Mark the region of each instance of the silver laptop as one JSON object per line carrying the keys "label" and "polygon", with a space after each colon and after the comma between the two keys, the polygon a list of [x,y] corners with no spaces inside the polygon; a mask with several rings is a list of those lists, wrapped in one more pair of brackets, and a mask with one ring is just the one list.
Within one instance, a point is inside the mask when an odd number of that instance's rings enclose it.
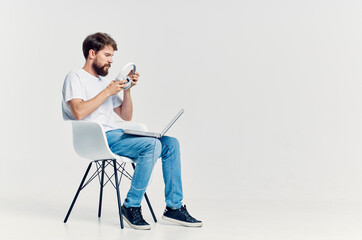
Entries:
{"label": "silver laptop", "polygon": [[126,134],[138,136],[152,137],[156,138],[160,138],[164,136],[164,135],[171,127],[184,112],[184,109],[181,109],[177,114],[166,127],[161,133],[157,133],[149,132],[134,130],[127,129],[123,132]]}

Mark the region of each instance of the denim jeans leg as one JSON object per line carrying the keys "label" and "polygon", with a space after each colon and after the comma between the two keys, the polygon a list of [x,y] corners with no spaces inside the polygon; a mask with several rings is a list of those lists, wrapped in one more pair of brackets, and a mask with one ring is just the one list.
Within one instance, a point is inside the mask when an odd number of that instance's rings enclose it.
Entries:
{"label": "denim jeans leg", "polygon": [[180,148],[179,143],[177,139],[173,137],[163,136],[160,140],[162,144],[162,152],[161,150],[162,164],[163,175],[165,186],[165,200],[167,206],[173,209],[179,209],[182,205],[183,193],[182,188],[181,171]]}
{"label": "denim jeans leg", "polygon": [[147,187],[155,164],[160,155],[161,149],[161,144],[159,140],[154,138],[147,138],[148,145],[146,146],[144,150],[140,155],[137,161],[136,167],[132,178],[130,190],[129,190],[126,198],[124,204],[127,207],[137,207],[141,206],[141,202]]}
{"label": "denim jeans leg", "polygon": [[133,159],[137,159],[137,163],[132,179],[131,183],[131,187],[127,195],[124,205],[127,207],[139,207],[149,182],[153,168],[157,160],[160,156],[161,150],[161,143],[158,139],[146,137],[138,137],[127,135],[118,129],[116,130],[108,131],[106,134],[107,138],[111,151],[118,155],[128,157]]}

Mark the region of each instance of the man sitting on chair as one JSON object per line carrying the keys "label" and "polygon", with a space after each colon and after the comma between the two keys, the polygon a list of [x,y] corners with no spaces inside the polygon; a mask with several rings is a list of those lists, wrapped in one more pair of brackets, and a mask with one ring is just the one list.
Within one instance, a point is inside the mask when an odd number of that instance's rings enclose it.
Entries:
{"label": "man sitting on chair", "polygon": [[[133,108],[131,93],[131,88],[124,90],[126,80],[118,81],[111,81],[105,78],[112,63],[113,52],[117,50],[117,43],[106,33],[95,33],[87,37],[83,43],[83,53],[86,60],[84,68],[72,71],[66,76],[63,87],[63,101],[62,105],[64,116],[70,120],[84,120],[98,122],[104,127],[110,150],[116,154],[138,160],[136,166],[128,193],[121,210],[126,222],[135,229],[150,229],[150,225],[144,220],[141,211],[141,202],[150,179],[153,168],[158,158],[162,157],[162,167],[165,186],[165,196],[166,208],[162,218],[185,226],[196,227],[202,226],[202,222],[192,217],[182,203],[183,195],[182,189],[179,141],[175,138],[166,136],[160,138],[140,137],[124,134],[124,129],[116,129],[112,114],[112,110],[124,120],[128,121],[132,120]],[[132,82],[132,87],[137,84],[140,73],[136,72],[131,76]],[[117,94],[123,90],[123,100]]]}

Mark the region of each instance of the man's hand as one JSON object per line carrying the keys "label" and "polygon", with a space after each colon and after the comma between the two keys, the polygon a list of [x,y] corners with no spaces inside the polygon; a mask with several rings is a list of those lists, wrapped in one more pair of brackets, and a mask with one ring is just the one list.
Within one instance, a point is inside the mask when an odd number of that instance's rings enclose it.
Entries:
{"label": "man's hand", "polygon": [[106,90],[108,96],[112,96],[119,93],[124,88],[126,84],[124,83],[128,82],[126,80],[122,80],[118,81],[113,80],[106,88],[105,90]]}
{"label": "man's hand", "polygon": [[[133,71],[133,69],[128,75],[131,79],[131,87],[126,90],[124,90],[123,100],[121,105],[119,107],[115,108],[114,107],[114,112],[124,120],[126,121],[130,121],[132,120],[133,110],[133,105],[131,95],[130,88],[137,84],[140,73],[136,72],[132,75]],[[124,84],[125,85],[120,85],[123,87],[126,85]],[[127,81],[123,81],[121,82],[125,82]]]}
{"label": "man's hand", "polygon": [[[129,89],[134,86],[137,85],[137,82],[140,75],[138,72],[135,72],[133,75],[133,70],[131,70],[131,71],[128,75],[131,79],[132,80],[131,84],[132,84],[130,88]],[[128,90],[127,88],[126,92]]]}

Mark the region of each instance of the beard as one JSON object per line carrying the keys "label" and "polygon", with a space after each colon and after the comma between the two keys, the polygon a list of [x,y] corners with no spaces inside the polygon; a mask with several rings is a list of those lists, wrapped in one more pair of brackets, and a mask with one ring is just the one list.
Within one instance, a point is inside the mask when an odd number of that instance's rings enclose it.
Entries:
{"label": "beard", "polygon": [[[111,65],[110,64],[106,64],[102,66],[101,66],[95,62],[92,65],[92,67],[98,75],[102,76],[103,77],[107,75],[108,75],[108,69],[109,69]],[[109,68],[106,68],[107,67]]]}

